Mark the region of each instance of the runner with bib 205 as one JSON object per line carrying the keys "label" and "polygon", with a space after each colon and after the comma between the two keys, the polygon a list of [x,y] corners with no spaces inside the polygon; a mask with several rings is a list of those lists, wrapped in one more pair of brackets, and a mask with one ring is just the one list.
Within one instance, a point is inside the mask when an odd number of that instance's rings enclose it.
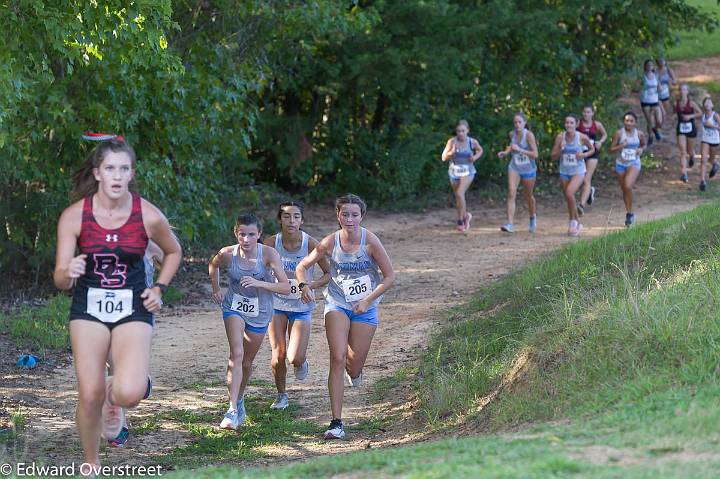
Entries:
{"label": "runner with bib 205", "polygon": [[366,204],[357,195],[349,194],[336,199],[336,215],[341,230],[324,238],[310,255],[301,261],[296,270],[296,275],[305,292],[310,290],[308,270],[323,258],[329,259],[331,268],[331,279],[325,291],[325,324],[330,356],[330,368],[328,380],[332,419],[324,435],[325,439],[341,439],[345,437],[342,415],[345,378],[351,387],[360,387],[363,377],[363,369],[379,319],[379,304],[383,295],[394,282],[395,275],[390,258],[377,236],[360,226],[366,214]]}

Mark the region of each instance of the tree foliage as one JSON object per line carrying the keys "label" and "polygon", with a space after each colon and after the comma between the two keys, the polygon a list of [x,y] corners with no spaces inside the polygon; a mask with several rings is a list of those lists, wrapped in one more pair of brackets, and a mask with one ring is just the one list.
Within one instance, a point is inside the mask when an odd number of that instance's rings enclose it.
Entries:
{"label": "tree foliage", "polygon": [[[120,132],[139,153],[138,173],[143,194],[165,211],[186,243],[201,243],[225,234],[227,209],[252,203],[256,184],[269,183],[312,198],[352,190],[377,203],[414,197],[446,186],[445,172],[437,157],[457,118],[469,119],[475,137],[490,149],[502,146],[511,125],[511,111],[526,110],[545,151],[550,147],[548,136],[558,129],[563,114],[590,100],[602,109],[611,105],[623,86],[623,79],[648,52],[658,52],[673,40],[673,31],[679,27],[712,28],[715,22],[680,0],[567,0],[412,0],[284,0],[92,0],[7,0],[0,10],[4,44],[0,51],[0,160],[2,167],[0,213],[5,225],[0,231],[0,270],[40,274],[53,258],[56,217],[67,204],[71,176],[91,147],[79,139],[84,130]],[[504,167],[488,155],[481,160],[480,175],[498,179]]]}

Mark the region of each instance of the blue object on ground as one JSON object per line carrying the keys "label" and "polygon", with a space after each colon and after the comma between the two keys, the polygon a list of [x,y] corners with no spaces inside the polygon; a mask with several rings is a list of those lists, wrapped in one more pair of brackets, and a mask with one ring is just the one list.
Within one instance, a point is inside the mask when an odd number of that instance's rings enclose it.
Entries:
{"label": "blue object on ground", "polygon": [[31,354],[22,354],[16,363],[16,366],[19,367],[33,368],[37,366],[39,359],[35,356]]}

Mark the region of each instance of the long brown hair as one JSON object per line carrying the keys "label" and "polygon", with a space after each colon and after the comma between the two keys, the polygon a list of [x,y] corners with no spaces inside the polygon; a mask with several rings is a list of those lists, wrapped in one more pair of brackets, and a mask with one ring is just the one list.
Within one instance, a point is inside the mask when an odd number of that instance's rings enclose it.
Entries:
{"label": "long brown hair", "polygon": [[[136,155],[132,147],[125,141],[116,138],[100,142],[92,151],[88,156],[82,165],[73,175],[73,188],[71,194],[72,201],[76,201],[94,194],[98,191],[98,183],[93,174],[93,169],[99,168],[108,152],[118,153],[123,152],[127,154],[131,160],[131,165],[134,171],[136,164]],[[137,187],[134,177],[129,183],[128,187],[131,192],[137,192]]]}
{"label": "long brown hair", "polygon": [[336,210],[336,214],[339,214],[343,206],[347,204],[355,204],[359,206],[361,211],[361,216],[365,216],[367,209],[366,203],[358,196],[350,193],[343,196],[337,198],[335,205]]}

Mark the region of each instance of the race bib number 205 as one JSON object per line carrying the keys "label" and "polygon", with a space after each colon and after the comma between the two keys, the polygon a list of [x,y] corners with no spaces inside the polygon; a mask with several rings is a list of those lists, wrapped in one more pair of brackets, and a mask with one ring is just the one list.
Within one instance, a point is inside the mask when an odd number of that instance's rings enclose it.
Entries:
{"label": "race bib number 205", "polygon": [[116,289],[88,288],[87,299],[87,313],[105,323],[114,323],[132,314],[133,312],[133,291],[130,289]]}
{"label": "race bib number 205", "polygon": [[353,303],[360,301],[364,299],[372,293],[372,286],[370,276],[366,275],[361,277],[342,281],[342,287],[346,302]]}

